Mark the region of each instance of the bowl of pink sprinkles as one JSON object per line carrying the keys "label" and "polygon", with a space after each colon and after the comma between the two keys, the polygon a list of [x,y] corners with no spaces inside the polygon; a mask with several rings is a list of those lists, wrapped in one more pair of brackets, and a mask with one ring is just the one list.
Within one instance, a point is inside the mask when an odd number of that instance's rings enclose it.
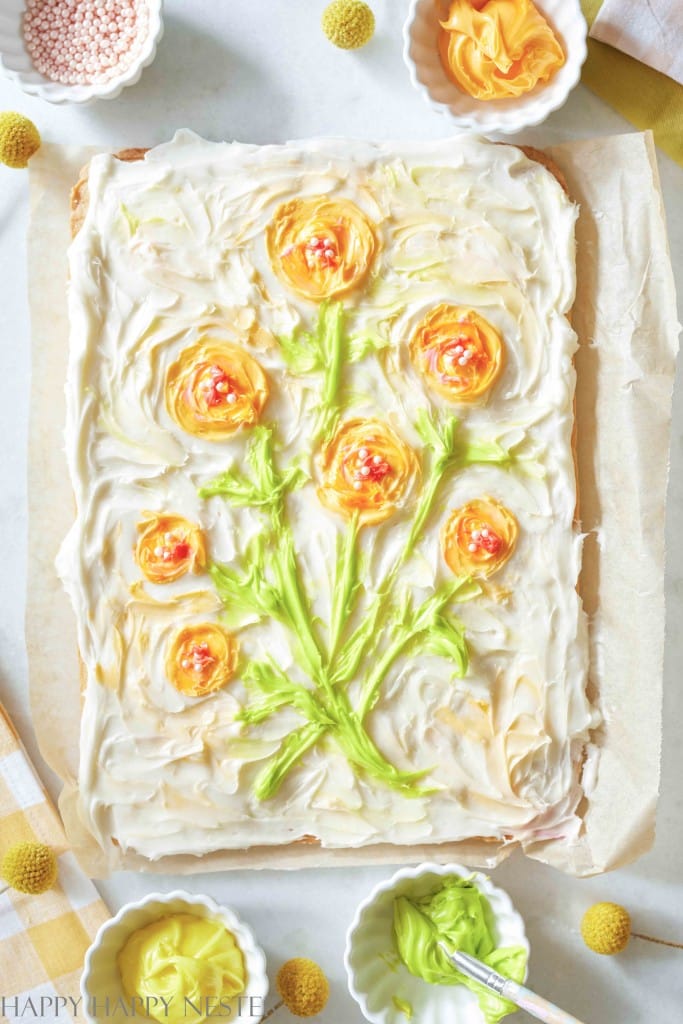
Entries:
{"label": "bowl of pink sprinkles", "polygon": [[153,61],[163,32],[161,0],[0,0],[0,70],[25,92],[53,103],[87,103],[95,99],[112,99],[119,95],[124,87],[137,83],[144,68]]}

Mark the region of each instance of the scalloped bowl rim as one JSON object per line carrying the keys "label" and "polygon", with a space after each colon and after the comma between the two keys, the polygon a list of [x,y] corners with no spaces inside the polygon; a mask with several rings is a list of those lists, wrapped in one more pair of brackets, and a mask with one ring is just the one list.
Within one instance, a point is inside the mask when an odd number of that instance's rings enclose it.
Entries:
{"label": "scalloped bowl rim", "polygon": [[[92,1016],[89,1011],[90,1000],[94,994],[88,987],[93,971],[93,964],[108,934],[115,931],[131,915],[138,911],[143,911],[152,904],[184,903],[189,907],[201,907],[209,911],[216,919],[220,919],[235,937],[244,957],[249,980],[253,974],[262,989],[258,994],[262,996],[264,1003],[269,991],[266,957],[251,928],[230,908],[218,903],[211,897],[182,890],[174,890],[167,893],[153,892],[136,901],[124,904],[116,914],[101,924],[85,955],[80,981],[80,992],[83,999],[83,1013],[86,1024],[100,1024],[98,1018]],[[243,1017],[244,1021],[261,1019],[257,1017]]]}
{"label": "scalloped bowl rim", "polygon": [[[359,990],[356,986],[356,972],[351,962],[355,936],[365,917],[382,895],[396,888],[404,880],[416,879],[429,874],[444,876],[453,874],[463,877],[474,877],[477,885],[481,885],[485,895],[493,895],[500,900],[509,916],[518,925],[520,934],[519,944],[524,945],[527,951],[526,979],[530,954],[530,947],[523,918],[512,902],[508,893],[491,881],[490,877],[482,872],[457,863],[444,864],[424,862],[416,866],[401,868],[388,879],[377,884],[368,895],[358,906],[347,932],[343,959],[346,972],[349,992],[361,1009],[362,1013],[371,1024],[385,1024],[389,1006],[378,1012],[368,1009],[368,994]],[[453,1024],[457,1024],[454,1018]]]}
{"label": "scalloped bowl rim", "polygon": [[[504,134],[513,134],[523,129],[537,126],[563,105],[580,80],[581,70],[587,58],[587,45],[588,27],[580,5],[580,0],[538,0],[538,5],[544,14],[548,4],[566,9],[573,4],[572,15],[580,31],[580,40],[570,54],[565,46],[567,60],[562,71],[566,69],[561,89],[554,86],[553,81],[522,97],[508,101],[510,105],[508,109],[494,111],[486,106],[486,101],[477,101],[463,95],[463,102],[479,102],[481,108],[471,112],[455,113],[451,105],[432,96],[429,85],[419,77],[422,68],[412,55],[413,29],[423,5],[433,4],[436,0],[410,0],[409,10],[403,28],[403,60],[407,67],[412,85],[434,111],[444,116],[463,130],[497,132]],[[435,48],[434,65],[441,63]]]}
{"label": "scalloped bowl rim", "polygon": [[140,79],[144,69],[150,65],[156,57],[158,46],[164,34],[163,7],[163,0],[146,0],[150,18],[148,31],[137,58],[121,75],[104,83],[79,84],[73,85],[53,81],[43,76],[40,80],[31,82],[26,80],[26,74],[41,75],[34,69],[30,72],[9,68],[5,63],[5,53],[0,52],[0,72],[27,94],[57,105],[67,103],[86,104],[98,99],[116,99],[126,87],[136,84]]}

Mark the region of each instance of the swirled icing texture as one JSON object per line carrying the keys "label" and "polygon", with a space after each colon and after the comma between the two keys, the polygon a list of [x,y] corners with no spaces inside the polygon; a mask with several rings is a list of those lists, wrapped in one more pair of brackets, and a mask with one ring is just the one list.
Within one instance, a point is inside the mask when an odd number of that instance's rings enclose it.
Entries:
{"label": "swirled icing texture", "polygon": [[[576,496],[572,450],[575,336],[565,316],[574,298],[574,223],[577,211],[550,174],[515,149],[468,137],[439,143],[395,146],[325,142],[264,148],[211,144],[183,132],[136,164],[98,155],[90,166],[88,216],[70,251],[70,354],[66,446],[78,513],[60,554],[59,569],[77,612],[79,644],[87,675],[82,723],[80,786],[81,814],[101,845],[117,858],[111,839],[148,857],[293,841],[313,833],[325,846],[433,842],[481,836],[524,843],[571,842],[579,832],[580,765],[594,714],[587,701],[585,624],[576,590],[583,541],[573,527]],[[182,431],[164,405],[165,374],[184,349],[206,337],[245,347],[272,382],[267,420],[279,423],[283,461],[308,451],[319,381],[288,373],[275,337],[310,324],[311,303],[285,287],[271,268],[263,234],[282,202],[322,194],[354,201],[382,237],[367,283],[344,299],[350,333],[383,341],[383,350],[346,369],[347,416],[387,420],[416,453],[423,445],[413,425],[419,407],[453,412],[453,403],[428,388],[410,358],[409,341],[428,312],[443,302],[477,310],[505,341],[505,367],[483,401],[461,407],[470,433],[518,446],[517,468],[479,465],[450,476],[404,575],[420,598],[450,574],[440,551],[440,529],[449,512],[481,496],[493,497],[514,513],[520,531],[513,555],[475,600],[458,607],[471,645],[471,670],[458,681],[444,659],[429,655],[399,657],[366,724],[383,753],[400,768],[429,770],[425,781],[440,791],[412,800],[354,773],[332,740],[311,750],[273,798],[259,803],[251,789],[260,768],[302,719],[290,708],[246,730],[236,716],[248,697],[240,676],[202,700],[179,693],[168,681],[164,659],[178,628],[218,620],[220,607],[207,575],[191,573],[161,585],[145,580],[133,558],[140,511],[171,511],[201,525],[209,557],[231,563],[256,530],[254,514],[196,494],[199,485],[244,460],[248,429],[214,444]],[[313,480],[287,499],[315,615],[330,621],[330,566],[346,521],[320,505]],[[408,504],[384,523],[361,529],[362,558],[374,586],[406,542],[413,506]],[[291,677],[303,680],[278,623],[240,624],[237,634],[243,664],[267,651]]]}
{"label": "swirled icing texture", "polygon": [[124,991],[129,999],[142,998],[151,1009],[152,1016],[162,1024],[180,1024],[191,1017],[198,1024],[206,1020],[212,1008],[229,1006],[229,1000],[245,991],[246,975],[243,955],[233,935],[218,921],[186,913],[168,915],[137,930],[130,935],[116,958]]}
{"label": "swirled icing texture", "polygon": [[447,73],[463,91],[480,100],[491,100],[517,97],[548,81],[565,62],[564,52],[551,27],[531,0],[478,0],[452,0],[447,17],[441,24],[439,47],[442,63]]}

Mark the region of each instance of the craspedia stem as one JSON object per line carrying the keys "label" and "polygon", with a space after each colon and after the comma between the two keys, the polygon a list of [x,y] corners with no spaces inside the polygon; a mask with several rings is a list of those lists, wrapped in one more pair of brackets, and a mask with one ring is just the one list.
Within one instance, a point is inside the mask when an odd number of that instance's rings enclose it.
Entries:
{"label": "craspedia stem", "polygon": [[284,1005],[284,1000],[281,1000],[271,1008],[260,1020],[259,1024],[263,1024],[279,1009]]}
{"label": "craspedia stem", "polygon": [[683,949],[683,944],[657,938],[639,933],[632,932],[631,934],[632,938],[636,938],[653,943],[662,945],[678,949]]}

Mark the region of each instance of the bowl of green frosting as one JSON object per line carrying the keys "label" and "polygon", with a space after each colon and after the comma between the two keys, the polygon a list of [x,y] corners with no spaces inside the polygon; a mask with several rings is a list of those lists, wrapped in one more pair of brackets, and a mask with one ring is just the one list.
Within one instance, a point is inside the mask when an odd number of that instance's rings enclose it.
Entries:
{"label": "bowl of green frosting", "polygon": [[517,1007],[462,975],[444,953],[440,945],[475,956],[501,974],[522,983],[526,979],[529,948],[522,919],[506,893],[494,885],[487,876],[458,865],[425,864],[401,870],[388,880],[378,885],[358,909],[347,935],[345,962],[350,992],[371,1024],[443,1024],[495,1024]]}

